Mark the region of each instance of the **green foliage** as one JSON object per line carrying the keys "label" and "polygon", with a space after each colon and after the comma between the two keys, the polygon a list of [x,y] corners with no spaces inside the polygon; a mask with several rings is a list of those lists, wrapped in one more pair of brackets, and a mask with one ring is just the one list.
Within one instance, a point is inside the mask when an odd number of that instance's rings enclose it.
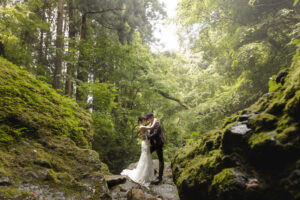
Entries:
{"label": "green foliage", "polygon": [[92,91],[91,94],[93,98],[92,101],[93,109],[98,112],[102,112],[107,113],[111,112],[113,108],[115,108],[117,104],[114,102],[116,95],[116,91],[117,91],[116,87],[111,84],[105,83],[94,82],[94,83],[89,84],[89,89]]}
{"label": "green foliage", "polygon": [[272,76],[269,81],[268,86],[269,84],[269,92],[275,91],[276,90],[282,86],[281,83],[276,83],[276,81],[274,80],[276,77],[277,76]]}
{"label": "green foliage", "polygon": [[37,40],[38,36],[38,30],[41,29],[48,30],[48,24],[42,21],[37,15],[37,14],[33,12],[43,6],[42,1],[36,0],[31,0],[24,3],[18,3],[13,6],[15,7],[4,7],[0,9],[0,42],[2,42],[4,46],[5,54],[5,58],[11,61],[16,64],[28,67],[28,69],[33,62],[33,58],[31,54],[33,48],[32,43]]}
{"label": "green foliage", "polygon": [[267,1],[248,1],[242,0],[234,1],[230,0],[220,1],[207,0],[203,1],[189,0],[181,0],[178,6],[178,10],[177,21],[180,27],[180,34],[182,45],[191,50],[192,54],[192,63],[195,65],[190,65],[190,69],[199,71],[193,76],[189,74],[189,79],[192,79],[190,87],[186,88],[184,93],[185,101],[193,110],[189,112],[188,116],[193,116],[192,119],[197,119],[190,130],[190,134],[197,130],[200,134],[220,126],[220,120],[239,110],[246,108],[254,102],[263,94],[269,91],[273,91],[281,86],[269,78],[281,70],[290,66],[295,50],[295,41],[299,36],[297,20],[299,16],[299,8],[292,8],[292,2],[282,1],[276,3]]}
{"label": "green foliage", "polygon": [[113,0],[115,1],[107,0],[77,0],[76,4],[82,13],[93,12],[97,13],[97,12],[110,9],[114,11],[110,12],[105,12],[100,15],[94,15],[95,22],[99,23],[103,27],[117,30],[118,40],[123,44],[129,43],[134,40],[134,36],[135,32],[139,32],[145,42],[154,41],[153,36],[151,23],[163,18],[166,14],[161,3],[157,0],[149,0],[145,1],[139,0]]}

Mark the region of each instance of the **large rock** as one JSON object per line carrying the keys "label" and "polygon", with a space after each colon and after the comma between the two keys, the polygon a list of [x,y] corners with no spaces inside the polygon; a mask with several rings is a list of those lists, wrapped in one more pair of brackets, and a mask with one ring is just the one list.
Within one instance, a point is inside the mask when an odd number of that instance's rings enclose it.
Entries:
{"label": "large rock", "polygon": [[0,57],[0,199],[42,199],[56,200],[70,199],[74,200],[89,199],[111,199],[109,191],[101,169],[103,165],[99,159],[99,154],[91,149],[91,141],[93,134],[91,127],[91,116],[77,105],[75,101],[60,95],[46,84],[37,80],[27,72]]}
{"label": "large rock", "polygon": [[145,193],[144,192],[143,190],[139,189],[131,189],[127,194],[127,200],[160,200],[160,198],[157,198],[149,194]]}

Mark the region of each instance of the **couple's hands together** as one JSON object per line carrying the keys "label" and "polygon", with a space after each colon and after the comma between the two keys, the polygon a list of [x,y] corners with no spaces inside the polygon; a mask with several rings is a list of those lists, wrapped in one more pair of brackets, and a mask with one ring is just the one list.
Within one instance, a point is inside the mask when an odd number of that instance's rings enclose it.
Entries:
{"label": "couple's hands together", "polygon": [[149,124],[148,126],[140,126],[140,129],[149,130],[153,129],[157,121],[157,120],[155,117],[152,123],[153,124]]}
{"label": "couple's hands together", "polygon": [[158,119],[154,118],[153,122],[151,122],[153,123],[147,126],[140,126],[140,128],[142,135],[142,139],[145,140],[149,138],[147,136],[143,134],[143,131],[149,130],[153,129],[157,121],[157,120]]}

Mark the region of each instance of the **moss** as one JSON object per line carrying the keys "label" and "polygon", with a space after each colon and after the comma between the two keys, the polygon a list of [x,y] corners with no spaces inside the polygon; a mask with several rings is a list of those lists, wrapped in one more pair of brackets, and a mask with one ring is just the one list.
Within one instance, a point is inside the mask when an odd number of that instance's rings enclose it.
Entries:
{"label": "moss", "polygon": [[271,114],[276,115],[282,114],[283,111],[286,103],[284,97],[283,98],[280,92],[279,92],[275,94],[279,96],[276,99],[276,97],[274,98],[273,96],[273,99],[266,110],[266,112]]}
{"label": "moss", "polygon": [[268,93],[264,95],[260,98],[259,98],[257,102],[252,105],[251,105],[250,109],[256,112],[256,113],[260,113],[266,110],[270,104],[270,99],[272,99],[274,94],[275,93]]}
{"label": "moss", "polygon": [[226,190],[230,187],[232,187],[232,185],[234,182],[236,177],[235,176],[233,172],[234,168],[228,168],[224,169],[220,172],[214,176],[211,186],[213,188],[217,188],[217,191],[220,192]]}
{"label": "moss", "polygon": [[14,138],[10,135],[6,133],[7,132],[2,129],[0,129],[0,146],[1,144],[4,145],[8,145],[13,143],[14,142]]}
{"label": "moss", "polygon": [[251,118],[250,121],[250,126],[253,128],[255,128],[255,131],[266,130],[271,130],[275,128],[276,126],[277,119],[276,116],[266,113],[262,113],[256,116]]}
{"label": "moss", "polygon": [[74,177],[68,173],[66,172],[62,172],[64,173],[56,173],[56,176],[59,181],[64,184],[67,185],[74,181]]}
{"label": "moss", "polygon": [[196,186],[212,180],[214,172],[215,173],[222,168],[222,161],[227,158],[222,152],[220,148],[221,136],[222,135],[220,131],[213,131],[203,135],[200,140],[191,146],[186,147],[176,154],[172,162],[173,175],[175,179],[176,184],[179,188],[183,186],[191,188]]}
{"label": "moss", "polygon": [[59,182],[57,176],[57,174],[51,169],[46,171],[48,172],[47,173],[46,180],[51,181],[55,183],[58,183]]}
{"label": "moss", "polygon": [[0,177],[3,176],[7,177],[11,177],[11,173],[6,170],[2,167],[0,167]]}
{"label": "moss", "polygon": [[296,118],[300,116],[299,114],[300,106],[300,78],[299,80],[300,74],[300,59],[296,59],[293,64],[290,70],[292,72],[288,74],[286,83],[285,85],[286,89],[283,95],[287,101],[285,108],[285,111],[289,113],[291,116],[296,117]]}
{"label": "moss", "polygon": [[75,141],[77,145],[84,147],[89,147],[92,138],[91,123],[91,116],[78,106],[74,100],[61,96],[47,84],[37,80],[27,72],[0,57],[0,130],[3,130],[0,133],[0,143],[12,143],[13,139],[17,139],[21,137],[41,137],[45,135],[59,135],[70,138]]}
{"label": "moss", "polygon": [[111,174],[108,167],[105,163],[101,163],[101,170],[100,170],[103,175],[107,175]]}
{"label": "moss", "polygon": [[283,130],[280,134],[276,135],[276,139],[277,139],[282,142],[287,142],[285,141],[292,139],[290,138],[295,137],[299,135],[299,129],[295,124],[291,126],[290,126]]}
{"label": "moss", "polygon": [[290,113],[288,114],[294,117],[299,117],[300,115],[299,111],[300,109],[300,90],[298,90],[295,94],[295,96],[287,102],[285,108],[286,112]]}
{"label": "moss", "polygon": [[248,145],[249,144],[251,148],[253,148],[258,144],[260,144],[273,137],[275,136],[272,134],[269,133],[271,132],[262,132],[260,133],[251,135],[251,136],[248,141]]}
{"label": "moss", "polygon": [[180,186],[184,180],[188,179],[192,180],[191,182],[191,186],[197,183],[199,183],[206,180],[207,179],[211,179],[211,177],[214,171],[217,171],[220,166],[221,162],[219,162],[225,158],[226,157],[222,154],[221,150],[213,150],[204,155],[199,155],[190,160],[184,168],[179,177],[176,177],[176,182],[177,186]]}
{"label": "moss", "polygon": [[225,119],[223,124],[222,127],[223,128],[227,127],[228,125],[233,123],[237,121],[238,117],[238,115],[234,115]]}
{"label": "moss", "polygon": [[13,199],[17,200],[26,199],[36,199],[35,195],[32,193],[31,193],[24,191],[7,187],[0,187],[0,198],[7,199]]}
{"label": "moss", "polygon": [[296,59],[295,59],[290,69],[290,73],[288,74],[287,79],[285,86],[288,88],[286,89],[290,89],[290,87],[295,87],[296,90],[299,90],[300,88],[300,78],[299,80],[300,74],[300,61],[299,57]]}

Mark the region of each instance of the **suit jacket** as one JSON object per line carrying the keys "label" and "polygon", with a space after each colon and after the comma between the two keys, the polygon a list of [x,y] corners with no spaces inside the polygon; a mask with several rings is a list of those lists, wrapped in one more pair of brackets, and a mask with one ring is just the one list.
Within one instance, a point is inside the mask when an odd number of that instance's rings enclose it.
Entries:
{"label": "suit jacket", "polygon": [[157,121],[154,125],[154,126],[151,130],[147,137],[150,141],[151,146],[154,146],[154,148],[162,147],[163,146],[165,141],[164,138],[164,137],[160,123]]}

